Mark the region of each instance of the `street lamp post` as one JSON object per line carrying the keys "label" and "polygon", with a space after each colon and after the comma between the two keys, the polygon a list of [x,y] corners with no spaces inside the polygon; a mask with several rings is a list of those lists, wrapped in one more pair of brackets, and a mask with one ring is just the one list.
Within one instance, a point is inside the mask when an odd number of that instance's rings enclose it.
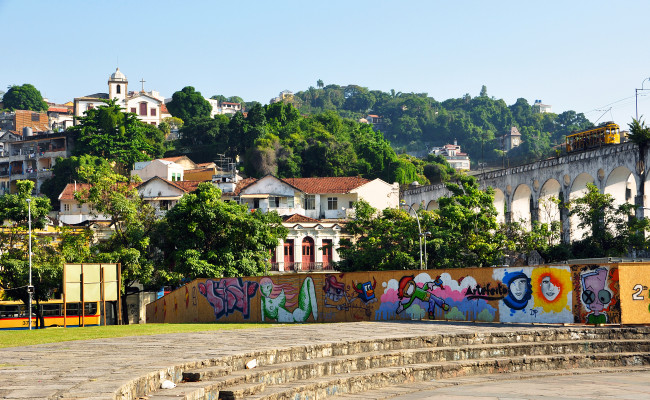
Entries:
{"label": "street lamp post", "polygon": [[[417,213],[410,204],[409,206],[408,204],[409,210],[409,215],[411,210],[412,211],[413,211],[415,215],[418,227],[419,236],[418,234],[419,241],[420,263],[420,269],[423,269],[423,265],[422,246],[422,238],[423,234],[422,234],[420,222],[419,217]],[[405,206],[407,205],[405,201],[401,199],[400,204],[401,206]]]}
{"label": "street lamp post", "polygon": [[32,330],[32,298],[33,294],[32,275],[32,241],[31,218],[31,198],[26,199],[28,206],[28,224],[29,242],[28,246],[29,256],[29,277],[28,294],[29,330]]}
{"label": "street lamp post", "polygon": [[430,236],[431,236],[431,232],[427,231],[423,233],[420,235],[424,237],[424,262],[425,268],[423,269],[428,269],[428,262],[427,243],[427,237]]}
{"label": "street lamp post", "polygon": [[649,90],[650,90],[650,89],[644,89],[644,82],[648,80],[650,80],[650,78],[647,78],[642,81],[641,89],[635,89],[635,97],[636,115],[636,120],[638,121],[639,116],[638,115],[638,91]]}

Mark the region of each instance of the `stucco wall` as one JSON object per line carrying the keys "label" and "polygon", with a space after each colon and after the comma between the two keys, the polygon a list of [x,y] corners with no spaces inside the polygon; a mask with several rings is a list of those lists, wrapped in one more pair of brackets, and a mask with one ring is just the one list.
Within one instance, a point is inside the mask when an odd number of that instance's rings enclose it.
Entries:
{"label": "stucco wall", "polygon": [[[416,271],[391,271],[324,274],[299,274],[252,277],[196,280],[147,306],[147,322],[321,322],[375,320],[416,320],[423,319],[531,323],[650,323],[649,274],[639,274],[640,270],[647,271],[650,263],[629,264],[573,265],[553,265],[534,267],[482,268]],[[619,274],[622,278],[623,286],[619,286]]]}

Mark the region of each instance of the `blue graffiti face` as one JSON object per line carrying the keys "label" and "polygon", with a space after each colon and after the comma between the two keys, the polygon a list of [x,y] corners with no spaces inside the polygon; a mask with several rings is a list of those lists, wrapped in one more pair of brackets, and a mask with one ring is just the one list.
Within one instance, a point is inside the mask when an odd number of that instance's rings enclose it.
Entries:
{"label": "blue graffiti face", "polygon": [[510,273],[506,272],[503,281],[508,288],[508,294],[502,301],[510,308],[516,310],[521,310],[525,308],[532,296],[532,285],[529,277],[522,272]]}

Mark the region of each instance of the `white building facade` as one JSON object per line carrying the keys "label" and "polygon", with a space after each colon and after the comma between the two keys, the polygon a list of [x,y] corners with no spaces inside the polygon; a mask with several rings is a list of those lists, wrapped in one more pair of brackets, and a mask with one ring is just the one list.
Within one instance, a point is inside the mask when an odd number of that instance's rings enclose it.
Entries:
{"label": "white building facade", "polygon": [[118,105],[128,112],[136,114],[138,119],[147,124],[158,126],[164,117],[162,107],[164,103],[164,99],[157,91],[145,92],[143,87],[141,91],[135,92],[128,92],[128,81],[125,75],[117,68],[115,72],[110,75],[108,82],[108,93],[98,93],[74,99],[74,117],[81,117],[90,109],[96,108],[105,105],[104,101],[115,99]]}

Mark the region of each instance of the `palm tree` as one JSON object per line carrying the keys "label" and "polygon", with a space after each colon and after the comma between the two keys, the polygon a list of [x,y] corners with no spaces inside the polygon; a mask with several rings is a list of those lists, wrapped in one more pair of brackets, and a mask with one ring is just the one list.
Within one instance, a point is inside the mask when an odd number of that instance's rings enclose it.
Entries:
{"label": "palm tree", "polygon": [[317,86],[320,90],[321,89],[324,87],[324,84],[322,80],[320,79],[319,78],[317,82]]}
{"label": "palm tree", "polygon": [[[638,146],[639,151],[638,156],[639,163],[637,169],[641,181],[639,197],[644,200],[645,196],[645,154],[650,142],[650,127],[645,126],[645,122],[633,118],[633,122],[628,125],[630,129],[629,139]],[[637,204],[637,207],[643,207],[643,204]]]}

